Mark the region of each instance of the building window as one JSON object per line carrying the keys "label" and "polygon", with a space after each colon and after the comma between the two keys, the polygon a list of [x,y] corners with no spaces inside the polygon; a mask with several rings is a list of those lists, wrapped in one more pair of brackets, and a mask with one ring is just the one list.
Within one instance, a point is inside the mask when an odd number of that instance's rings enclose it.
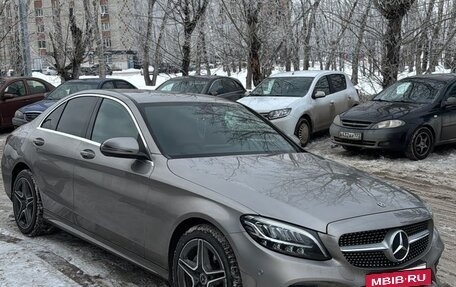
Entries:
{"label": "building window", "polygon": [[46,41],[42,40],[38,41],[38,47],[41,49],[45,49],[46,47]]}
{"label": "building window", "polygon": [[101,22],[102,30],[102,31],[106,31],[110,30],[110,23],[108,22],[103,22],[102,24]]}
{"label": "building window", "polygon": [[106,5],[102,5],[100,6],[101,8],[101,14],[102,16],[107,15],[108,15],[108,6]]}
{"label": "building window", "polygon": [[38,17],[42,17],[43,15],[43,10],[40,8],[36,8],[35,11],[36,16]]}
{"label": "building window", "polygon": [[103,41],[103,45],[108,48],[112,47],[111,46],[111,38],[104,38]]}
{"label": "building window", "polygon": [[43,25],[38,25],[37,28],[37,32],[42,33],[46,32],[45,31],[45,26]]}
{"label": "building window", "polygon": [[105,54],[105,59],[107,64],[112,64],[112,54],[107,54],[106,56]]}

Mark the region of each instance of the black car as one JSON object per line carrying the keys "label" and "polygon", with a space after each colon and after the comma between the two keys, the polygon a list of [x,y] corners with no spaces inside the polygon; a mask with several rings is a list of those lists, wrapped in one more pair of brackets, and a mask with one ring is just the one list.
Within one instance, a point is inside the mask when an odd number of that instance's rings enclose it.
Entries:
{"label": "black car", "polygon": [[204,94],[216,96],[235,101],[241,98],[245,95],[246,90],[238,80],[230,77],[214,76],[187,76],[183,77],[176,77],[165,82],[156,89],[156,90],[179,93],[185,93]]}
{"label": "black car", "polygon": [[[91,75],[98,76],[100,73],[99,68],[99,64],[94,64],[93,66],[89,67],[81,67],[81,74],[86,75]],[[106,64],[105,66],[106,71],[106,75],[112,75],[113,73],[113,72],[110,66]]]}
{"label": "black car", "polygon": [[432,151],[434,146],[444,144],[456,142],[456,74],[435,74],[410,77],[402,80],[389,87],[376,96],[373,100],[355,107],[336,117],[330,129],[330,133],[333,141],[348,150],[357,150],[362,148],[404,151],[406,156],[413,160],[420,160],[426,158]]}
{"label": "black car", "polygon": [[64,97],[74,93],[86,90],[103,89],[107,90],[116,89],[137,89],[137,88],[125,80],[117,79],[103,79],[95,78],[93,79],[82,79],[66,81],[66,82],[60,85],[51,92],[45,95],[44,99],[38,102],[22,107],[16,111],[12,120],[13,126],[17,127],[33,120],[48,108]]}

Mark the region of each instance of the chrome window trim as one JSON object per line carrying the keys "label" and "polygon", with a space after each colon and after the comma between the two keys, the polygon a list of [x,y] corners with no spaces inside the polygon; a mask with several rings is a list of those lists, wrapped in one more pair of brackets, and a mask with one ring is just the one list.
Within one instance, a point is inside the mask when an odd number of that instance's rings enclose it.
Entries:
{"label": "chrome window trim", "polygon": [[96,142],[89,139],[84,138],[66,133],[61,132],[44,128],[42,126],[45,120],[51,113],[62,105],[73,99],[84,97],[97,97],[109,99],[114,101],[122,105],[126,109],[134,123],[137,130],[146,149],[150,152],[148,145],[136,119],[133,114],[130,108],[122,101],[114,97],[106,95],[98,94],[83,94],[79,95],[71,96],[62,102],[54,107],[45,114],[39,124],[38,127],[39,130],[43,130],[53,132],[57,134],[66,136],[72,138],[87,142],[88,143],[94,144],[101,147],[101,143]]}

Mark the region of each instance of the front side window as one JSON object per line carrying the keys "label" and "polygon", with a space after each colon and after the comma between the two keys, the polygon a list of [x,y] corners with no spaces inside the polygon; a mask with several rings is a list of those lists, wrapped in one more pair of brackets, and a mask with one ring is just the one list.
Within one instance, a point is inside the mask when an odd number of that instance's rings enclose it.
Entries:
{"label": "front side window", "polygon": [[414,103],[418,103],[420,104],[431,103],[435,100],[437,96],[439,91],[445,86],[444,83],[433,81],[426,82],[416,81],[411,80],[409,81],[402,81],[396,83],[384,90],[372,100],[377,101],[397,102]]}
{"label": "front side window", "polygon": [[116,81],[115,84],[117,89],[136,89],[135,87],[127,82],[123,81]]}
{"label": "front side window", "polygon": [[96,118],[91,136],[91,140],[96,142],[101,143],[109,139],[119,137],[132,137],[136,139],[139,135],[135,125],[129,113],[122,105],[115,101],[108,99],[104,99],[101,105]]}
{"label": "front side window", "polygon": [[267,154],[295,152],[298,150],[270,125],[261,118],[251,113],[244,106],[226,104],[198,103],[149,104],[141,107],[146,122],[163,153],[171,158],[252,154]]}
{"label": "front side window", "polygon": [[56,130],[59,120],[63,111],[65,107],[65,104],[62,104],[50,114],[49,114],[43,122],[42,126],[40,127],[52,130]]}
{"label": "front side window", "polygon": [[114,83],[111,81],[104,83],[102,87],[102,89],[114,89],[115,87],[114,88]]}
{"label": "front side window", "polygon": [[330,88],[328,80],[326,76],[323,76],[323,77],[319,79],[315,87],[314,92],[314,96],[317,92],[321,91],[325,93],[325,95],[329,95],[331,92],[330,93]]}
{"label": "front side window", "polygon": [[201,79],[193,78],[183,78],[185,79],[174,80],[170,80],[166,82],[157,88],[157,90],[162,91],[167,91],[183,93],[194,93],[201,94],[209,81]]}
{"label": "front side window", "polygon": [[208,92],[210,94],[218,95],[221,94],[225,93],[224,88],[222,82],[222,80],[217,80],[213,82]]}
{"label": "front side window", "polygon": [[6,94],[10,94],[14,96],[25,96],[26,94],[26,89],[24,84],[23,81],[16,81],[5,88],[4,93]]}
{"label": "front side window", "polygon": [[68,101],[56,129],[57,131],[69,134],[80,137],[85,137],[88,124],[94,108],[97,101],[97,97],[79,97]]}
{"label": "front side window", "polygon": [[251,96],[259,96],[282,97],[301,97],[305,96],[308,92],[313,81],[313,78],[309,77],[279,77],[275,78],[268,78],[261,82],[259,86],[252,91]]}
{"label": "front side window", "polygon": [[239,84],[234,81],[230,79],[223,79],[223,83],[226,91],[228,94],[228,92],[232,92],[243,91],[243,89]]}

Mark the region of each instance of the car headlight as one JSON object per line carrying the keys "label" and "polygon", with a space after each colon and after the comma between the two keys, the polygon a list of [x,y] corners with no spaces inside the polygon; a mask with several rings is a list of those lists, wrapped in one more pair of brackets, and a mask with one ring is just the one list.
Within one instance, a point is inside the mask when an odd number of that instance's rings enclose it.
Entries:
{"label": "car headlight", "polygon": [[376,129],[393,128],[399,127],[405,125],[405,122],[401,120],[386,120],[388,121],[383,121],[376,124],[373,128]]}
{"label": "car headlight", "polygon": [[314,260],[326,260],[330,259],[328,253],[320,241],[317,233],[314,231],[295,226],[278,221],[257,216],[249,215],[241,216],[241,222],[248,234],[257,242],[261,245],[271,250],[284,254],[297,257]]}
{"label": "car headlight", "polygon": [[268,113],[267,118],[270,120],[282,118],[288,116],[291,112],[292,109],[290,108],[286,108],[284,109],[274,110]]}
{"label": "car headlight", "polygon": [[333,123],[334,124],[340,126],[342,125],[341,120],[339,115],[338,115],[334,118]]}
{"label": "car headlight", "polygon": [[24,118],[24,115],[21,111],[17,110],[14,115],[14,117],[22,119]]}

